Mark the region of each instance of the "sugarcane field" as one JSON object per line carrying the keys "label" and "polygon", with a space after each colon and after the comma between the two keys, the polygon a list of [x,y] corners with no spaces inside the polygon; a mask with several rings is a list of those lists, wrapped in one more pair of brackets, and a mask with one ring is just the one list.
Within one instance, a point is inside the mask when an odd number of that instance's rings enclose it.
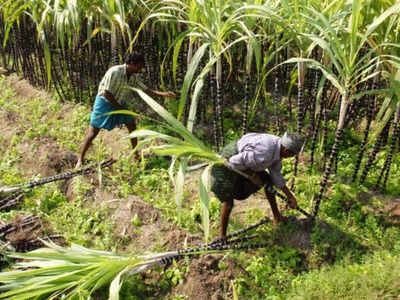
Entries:
{"label": "sugarcane field", "polygon": [[331,299],[400,299],[400,2],[395,0],[164,0],[0,0],[0,299],[186,300]]}

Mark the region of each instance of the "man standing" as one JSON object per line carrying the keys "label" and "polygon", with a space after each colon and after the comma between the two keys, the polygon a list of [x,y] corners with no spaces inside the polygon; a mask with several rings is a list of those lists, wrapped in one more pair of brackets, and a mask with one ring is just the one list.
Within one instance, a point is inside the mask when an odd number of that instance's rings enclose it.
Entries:
{"label": "man standing", "polygon": [[[148,88],[140,80],[138,74],[144,66],[144,56],[132,52],[125,60],[125,64],[114,66],[109,69],[101,80],[91,115],[89,128],[80,151],[80,155],[75,168],[80,168],[84,160],[85,155],[91,144],[98,134],[101,129],[111,130],[117,126],[125,124],[129,132],[136,130],[136,121],[132,116],[121,114],[106,114],[116,110],[123,110],[128,109],[126,105],[134,96],[134,92],[128,87],[140,88],[152,96],[171,97],[177,97],[173,92],[166,92],[156,91]],[[137,144],[137,138],[131,139],[132,148],[135,148]]]}
{"label": "man standing", "polygon": [[[251,133],[245,135],[236,142],[234,142],[223,148],[221,155],[228,159],[226,166],[220,165],[215,165],[211,171],[212,180],[211,185],[211,189],[222,203],[222,207],[220,223],[220,237],[225,237],[230,214],[234,205],[233,200],[244,200],[263,187],[271,208],[275,225],[283,219],[276,204],[275,195],[271,190],[272,184],[281,189],[286,195],[290,202],[290,207],[297,208],[297,199],[289,189],[281,173],[282,164],[281,160],[289,157],[294,156],[300,152],[304,141],[299,135],[286,132],[282,137],[269,134]],[[248,179],[230,169],[235,169],[247,174]],[[269,169],[269,174],[264,170]]]}

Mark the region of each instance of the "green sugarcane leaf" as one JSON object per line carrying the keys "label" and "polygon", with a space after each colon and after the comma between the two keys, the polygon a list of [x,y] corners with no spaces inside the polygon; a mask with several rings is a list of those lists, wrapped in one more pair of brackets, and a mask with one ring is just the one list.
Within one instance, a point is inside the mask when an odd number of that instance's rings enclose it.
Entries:
{"label": "green sugarcane leaf", "polygon": [[330,70],[326,69],[323,65],[316,61],[312,59],[298,58],[292,58],[288,60],[283,63],[295,63],[302,62],[310,64],[310,66],[320,70],[324,75],[339,91],[342,95],[345,93],[345,88],[343,87],[338,79],[333,72],[330,72]]}
{"label": "green sugarcane leaf", "polygon": [[192,81],[194,75],[203,56],[209,45],[208,43],[205,43],[197,50],[192,59],[188,67],[185,77],[179,102],[177,117],[179,121],[181,117],[185,106],[185,104]]}
{"label": "green sugarcane leaf", "polygon": [[176,80],[177,76],[176,76],[178,65],[178,60],[179,52],[181,48],[183,42],[186,35],[180,35],[176,40],[175,47],[174,45],[173,52],[172,69],[173,73],[173,77],[176,87]]}
{"label": "green sugarcane leaf", "polygon": [[131,268],[127,267],[120,272],[118,274],[112,281],[110,285],[109,292],[109,300],[119,300],[119,294],[122,284],[121,278],[123,274],[124,274]]}
{"label": "green sugarcane leaf", "polygon": [[192,97],[192,99],[187,122],[187,127],[190,132],[192,132],[195,121],[199,99],[204,82],[203,78],[200,78],[196,83],[194,91]]}
{"label": "green sugarcane leaf", "polygon": [[144,129],[139,129],[132,132],[132,133],[127,136],[127,138],[141,138],[145,137],[150,140],[159,139],[172,143],[177,144],[182,144],[185,142],[181,140],[175,137],[174,137],[164,134],[155,131]]}
{"label": "green sugarcane leaf", "polygon": [[218,163],[223,162],[223,158],[219,157],[216,153],[203,151],[204,150],[194,147],[189,144],[183,144],[181,145],[166,145],[150,147],[153,152],[159,155],[168,156],[175,156],[179,157],[184,155],[199,158],[206,159],[212,162]]}
{"label": "green sugarcane leaf", "polygon": [[177,161],[177,157],[173,156],[171,160],[171,161],[168,171],[169,177],[175,189],[176,184],[175,181],[174,172],[174,168]]}
{"label": "green sugarcane leaf", "polygon": [[178,172],[176,176],[175,185],[174,197],[178,212],[178,218],[180,219],[182,207],[183,198],[184,194],[184,186],[185,176],[188,159],[189,158],[185,158],[180,162]]}
{"label": "green sugarcane leaf", "polygon": [[51,58],[50,49],[48,44],[47,41],[44,40],[43,42],[44,46],[44,51],[46,67],[47,80],[47,84],[49,88],[50,87],[51,79]]}
{"label": "green sugarcane leaf", "polygon": [[194,145],[207,151],[207,148],[202,141],[196,138],[192,133],[188,131],[186,127],[181,123],[166,110],[159,104],[149,96],[140,89],[131,88],[137,92],[142,99],[158,114],[170,125],[170,128],[180,135],[185,141],[189,142]]}
{"label": "green sugarcane leaf", "polygon": [[239,300],[237,289],[235,284],[233,280],[231,282],[233,294],[233,300]]}
{"label": "green sugarcane leaf", "polygon": [[386,20],[387,20],[390,15],[395,14],[400,12],[400,2],[397,2],[392,6],[379,15],[368,27],[363,37],[366,39],[367,39],[367,37],[371,35],[376,29],[379,26]]}
{"label": "green sugarcane leaf", "polygon": [[382,119],[383,117],[393,100],[393,95],[389,95],[385,97],[384,101],[381,106],[381,107],[376,116],[376,120],[378,120],[382,121]]}
{"label": "green sugarcane leaf", "polygon": [[210,222],[209,215],[209,205],[210,201],[209,196],[209,174],[211,166],[208,166],[202,173],[199,183],[200,196],[202,221],[205,242],[208,243],[209,235],[209,226]]}
{"label": "green sugarcane leaf", "polygon": [[143,117],[143,115],[141,114],[139,114],[129,110],[116,110],[106,113],[106,115],[123,114],[130,115],[136,117]]}

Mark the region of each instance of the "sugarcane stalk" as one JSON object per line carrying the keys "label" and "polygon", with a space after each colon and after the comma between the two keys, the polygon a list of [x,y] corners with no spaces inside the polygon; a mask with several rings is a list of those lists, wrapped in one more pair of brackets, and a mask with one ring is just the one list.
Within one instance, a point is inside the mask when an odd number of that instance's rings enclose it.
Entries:
{"label": "sugarcane stalk", "polygon": [[376,141],[373,149],[369,156],[367,161],[365,165],[359,181],[360,185],[364,183],[367,176],[372,165],[375,160],[377,153],[380,151],[384,137],[388,130],[389,130],[391,119],[390,119],[378,137]]}
{"label": "sugarcane stalk", "polygon": [[21,200],[23,196],[24,192],[20,191],[16,191],[5,198],[0,200],[0,211],[18,204],[19,200]]}
{"label": "sugarcane stalk", "polygon": [[324,113],[325,100],[327,89],[327,84],[325,83],[323,87],[323,89],[320,103],[319,110],[316,121],[316,123],[313,129],[312,140],[311,146],[310,165],[311,169],[313,167],[315,150],[317,142],[317,138],[320,130],[321,125],[321,121],[323,117]]}
{"label": "sugarcane stalk", "polygon": [[246,74],[245,83],[245,95],[243,105],[242,125],[242,135],[245,135],[247,132],[248,110],[249,108],[250,96],[250,86],[249,88],[250,82],[250,76],[247,72]]}
{"label": "sugarcane stalk", "polygon": [[[362,143],[359,151],[352,178],[352,182],[355,182],[357,178],[358,174],[360,168],[363,155],[364,154],[368,139],[370,127],[372,122],[372,117],[374,108],[374,104],[373,97],[367,94],[366,98],[368,102],[367,103],[367,121],[366,126],[364,130],[364,134]],[[372,83],[371,88],[373,91],[376,87],[379,76],[375,76]]]}
{"label": "sugarcane stalk", "polygon": [[[97,165],[93,164],[76,171],[70,171],[60,174],[36,180],[29,182],[26,184],[22,185],[22,184],[12,187],[3,187],[0,191],[1,192],[8,191],[12,191],[17,192],[37,186],[56,181],[69,179],[78,175],[89,174],[95,171],[94,167]],[[112,165],[115,161],[114,159],[110,159],[100,164],[100,168],[108,167],[108,166]],[[4,199],[0,200],[0,201],[4,201]]]}
{"label": "sugarcane stalk", "polygon": [[396,106],[396,110],[393,125],[394,128],[392,137],[390,150],[387,155],[384,166],[383,165],[382,171],[376,182],[375,189],[379,188],[380,181],[383,177],[382,189],[385,190],[386,185],[389,175],[392,162],[393,154],[394,156],[397,140],[399,139],[400,131],[400,126],[399,122],[400,118],[400,104],[399,102]]}
{"label": "sugarcane stalk", "polygon": [[279,81],[278,72],[277,70],[275,73],[274,83],[273,96],[273,101],[275,124],[275,132],[277,132],[278,134],[280,127],[280,123],[278,110],[279,100],[279,90],[278,85]]}
{"label": "sugarcane stalk", "polygon": [[217,104],[216,102],[217,108],[217,120],[218,122],[217,127],[219,130],[218,134],[219,136],[219,144],[222,148],[223,147],[225,142],[224,132],[223,119],[223,100],[222,93],[223,89],[222,76],[222,66],[221,59],[220,57],[217,61],[216,66],[216,94],[217,92],[216,98]]}
{"label": "sugarcane stalk", "polygon": [[2,236],[2,237],[8,234],[17,230],[19,228],[17,227],[23,228],[33,224],[39,219],[39,218],[40,217],[31,215],[32,216],[25,217],[19,225],[17,226],[13,223],[9,223],[4,225],[0,227],[0,236]]}
{"label": "sugarcane stalk", "polygon": [[[297,134],[301,135],[305,115],[304,104],[304,82],[306,71],[306,67],[304,63],[302,62],[298,62],[298,99],[297,106],[298,110],[297,123]],[[293,177],[291,188],[293,188],[295,183],[295,179],[297,175],[299,159],[299,155],[296,155],[295,158]]]}
{"label": "sugarcane stalk", "polygon": [[248,114],[250,99],[250,79],[252,55],[252,50],[250,46],[248,44],[247,49],[246,72],[245,77],[245,92],[243,106],[242,128],[242,135],[244,135],[247,133],[248,121]]}
{"label": "sugarcane stalk", "polygon": [[337,157],[339,146],[342,137],[345,118],[346,116],[349,103],[348,100],[348,95],[346,91],[342,96],[341,106],[340,108],[339,119],[337,127],[335,136],[335,140],[330,154],[329,162],[325,169],[319,192],[317,196],[314,208],[313,216],[314,220],[317,216],[319,211],[320,203],[324,194],[325,190],[327,186],[329,177],[330,177],[333,165]]}
{"label": "sugarcane stalk", "polygon": [[211,70],[209,78],[210,80],[210,96],[212,100],[213,108],[213,129],[214,145],[217,152],[219,152],[220,148],[219,137],[218,122],[218,118],[217,116],[218,112],[217,105],[217,101],[215,95],[215,89],[216,91],[215,85],[216,81],[214,71],[215,70]]}

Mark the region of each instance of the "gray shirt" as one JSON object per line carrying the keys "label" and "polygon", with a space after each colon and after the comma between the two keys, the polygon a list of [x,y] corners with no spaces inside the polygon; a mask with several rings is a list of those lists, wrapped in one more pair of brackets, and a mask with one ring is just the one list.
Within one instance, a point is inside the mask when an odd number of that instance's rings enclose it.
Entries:
{"label": "gray shirt", "polygon": [[278,188],[282,188],[285,186],[286,182],[281,173],[282,164],[280,155],[281,141],[280,137],[270,134],[248,133],[237,141],[238,154],[230,157],[229,161],[233,166],[239,170],[244,170],[249,169],[258,172],[268,169],[272,178],[273,182]]}

